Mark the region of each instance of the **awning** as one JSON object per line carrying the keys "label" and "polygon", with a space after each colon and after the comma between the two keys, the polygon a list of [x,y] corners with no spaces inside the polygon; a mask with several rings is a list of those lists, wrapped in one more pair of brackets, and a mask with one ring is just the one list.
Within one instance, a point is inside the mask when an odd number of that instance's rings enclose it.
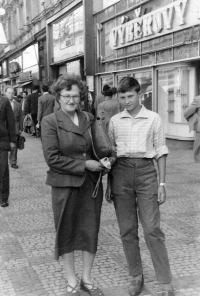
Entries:
{"label": "awning", "polygon": [[32,84],[32,81],[30,81],[20,84],[20,87],[30,84]]}

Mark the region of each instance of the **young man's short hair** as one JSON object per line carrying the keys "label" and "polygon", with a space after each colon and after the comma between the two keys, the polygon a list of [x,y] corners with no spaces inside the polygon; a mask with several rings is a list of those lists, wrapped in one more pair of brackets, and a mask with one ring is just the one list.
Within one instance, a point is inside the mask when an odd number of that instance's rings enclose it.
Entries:
{"label": "young man's short hair", "polygon": [[139,82],[134,78],[132,77],[123,77],[119,82],[117,90],[118,94],[120,91],[120,93],[124,93],[128,91],[131,91],[133,88],[137,93],[141,90]]}

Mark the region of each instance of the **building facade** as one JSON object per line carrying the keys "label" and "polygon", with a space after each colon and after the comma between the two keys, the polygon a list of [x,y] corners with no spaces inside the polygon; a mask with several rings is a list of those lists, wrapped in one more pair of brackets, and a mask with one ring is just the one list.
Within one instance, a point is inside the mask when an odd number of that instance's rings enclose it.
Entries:
{"label": "building facade", "polygon": [[4,25],[4,27],[8,41],[8,45],[0,48],[0,64],[1,70],[0,89],[2,93],[7,85],[13,85],[18,93],[25,89],[31,92],[32,85],[50,84],[62,74],[68,72],[72,72],[80,75],[84,79],[89,81],[92,89],[93,79],[95,71],[95,59],[94,46],[95,42],[93,20],[93,13],[103,8],[103,2],[96,0],[91,1],[83,0],[7,0],[3,0],[1,5],[6,11],[4,18],[0,20]]}
{"label": "building facade", "polygon": [[101,92],[103,85],[108,84],[111,86],[116,86],[119,80],[125,76],[133,76],[140,82],[143,93],[142,102],[148,109],[158,112],[162,118],[165,127],[166,137],[170,139],[183,140],[189,141],[193,140],[193,133],[189,133],[188,124],[184,117],[184,111],[200,91],[200,79],[199,75],[200,61],[200,48],[199,44],[200,36],[200,2],[197,0],[150,0],[122,0],[102,10],[94,15],[96,38],[96,88],[98,93]]}

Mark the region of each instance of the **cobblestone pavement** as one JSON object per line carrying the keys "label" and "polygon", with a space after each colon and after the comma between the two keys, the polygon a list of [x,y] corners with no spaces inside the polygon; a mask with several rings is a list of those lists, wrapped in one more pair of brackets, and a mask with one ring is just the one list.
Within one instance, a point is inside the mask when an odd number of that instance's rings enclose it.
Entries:
{"label": "cobblestone pavement", "polygon": [[[42,153],[40,140],[27,136],[26,149],[19,152],[19,170],[11,169],[11,183],[10,206],[6,208],[0,208],[0,296],[48,296],[52,295],[61,296],[66,295],[66,279],[62,261],[56,262],[53,257],[55,235],[51,205],[50,188],[45,185],[46,172],[47,168]],[[192,150],[171,150],[168,159],[167,187],[168,199],[165,205],[161,206],[162,228],[166,235],[166,242],[176,290],[176,295],[200,296],[200,170],[200,165],[193,162]],[[102,288],[106,296],[128,296],[127,288],[131,279],[128,274],[126,262],[121,243],[113,206],[104,201],[102,212],[102,217],[98,251],[93,270],[93,281]],[[141,295],[161,295],[161,289],[156,280],[149,253],[145,244],[142,231],[140,226],[139,233],[141,238],[140,243],[144,270],[145,286]],[[81,272],[81,252],[76,252],[76,266],[79,279]],[[87,296],[87,293],[81,292],[82,296]]]}

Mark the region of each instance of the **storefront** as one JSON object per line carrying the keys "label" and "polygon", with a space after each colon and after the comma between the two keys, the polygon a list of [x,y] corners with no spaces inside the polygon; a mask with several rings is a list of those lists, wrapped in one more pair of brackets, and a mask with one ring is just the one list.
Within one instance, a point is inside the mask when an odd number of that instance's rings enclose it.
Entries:
{"label": "storefront", "polygon": [[52,81],[57,78],[61,75],[67,73],[73,72],[75,74],[80,75],[83,79],[84,59],[84,50],[83,11],[83,7],[82,3],[75,7],[72,6],[70,10],[63,9],[62,14],[60,14],[55,19],[55,16],[47,21],[48,27],[48,36],[49,40],[48,55],[48,59],[50,64],[49,73],[49,80]]}
{"label": "storefront", "polygon": [[96,51],[96,87],[97,93],[100,93],[104,85],[117,86],[118,81],[125,76],[133,76],[140,82],[143,93],[142,102],[148,109],[158,112],[161,116],[165,126],[166,137],[170,139],[185,140],[193,140],[193,133],[189,133],[188,124],[184,117],[184,111],[192,101],[195,95],[199,95],[200,85],[200,79],[199,75],[200,63],[200,49],[199,45],[200,35],[200,2],[197,0],[176,0],[178,1],[167,0],[163,1],[157,0],[146,1],[142,0],[122,0],[94,15],[96,26],[96,38],[97,42]]}

